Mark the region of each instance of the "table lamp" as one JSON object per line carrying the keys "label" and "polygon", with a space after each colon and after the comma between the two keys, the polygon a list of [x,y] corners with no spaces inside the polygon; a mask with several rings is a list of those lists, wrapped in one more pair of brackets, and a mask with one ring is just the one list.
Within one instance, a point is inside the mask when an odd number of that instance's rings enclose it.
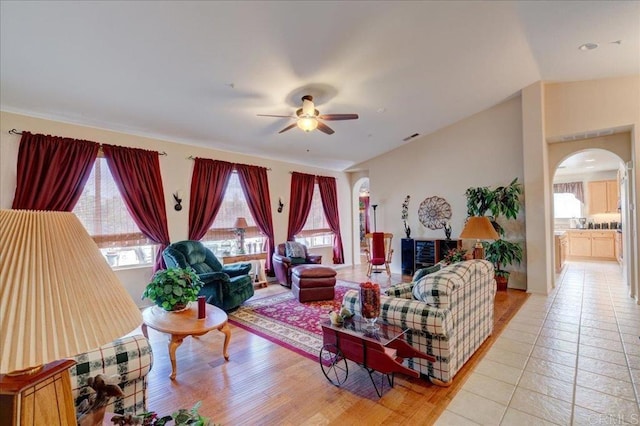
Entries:
{"label": "table lamp", "polygon": [[470,216],[467,220],[463,229],[459,237],[461,239],[476,239],[476,243],[474,247],[474,259],[484,259],[484,249],[480,240],[494,240],[500,238],[498,233],[497,233],[488,217],[484,216]]}
{"label": "table lamp", "polygon": [[238,238],[238,245],[237,250],[238,254],[245,254],[244,247],[244,239],[245,229],[248,228],[248,223],[244,217],[238,217],[234,224],[234,232]]}
{"label": "table lamp", "polygon": [[96,348],[123,336],[142,324],[141,313],[75,214],[68,212],[14,210],[0,210],[0,350],[0,409],[2,416],[13,424],[46,425],[67,425],[76,424],[75,410],[68,368],[74,365],[74,361],[64,359]]}

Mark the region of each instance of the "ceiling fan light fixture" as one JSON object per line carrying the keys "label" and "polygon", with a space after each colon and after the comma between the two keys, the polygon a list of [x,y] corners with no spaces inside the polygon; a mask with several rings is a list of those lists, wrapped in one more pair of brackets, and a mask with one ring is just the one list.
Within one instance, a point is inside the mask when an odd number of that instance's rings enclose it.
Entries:
{"label": "ceiling fan light fixture", "polygon": [[306,116],[304,115],[297,119],[297,127],[306,132],[310,132],[314,130],[318,127],[318,123],[317,119],[313,116]]}

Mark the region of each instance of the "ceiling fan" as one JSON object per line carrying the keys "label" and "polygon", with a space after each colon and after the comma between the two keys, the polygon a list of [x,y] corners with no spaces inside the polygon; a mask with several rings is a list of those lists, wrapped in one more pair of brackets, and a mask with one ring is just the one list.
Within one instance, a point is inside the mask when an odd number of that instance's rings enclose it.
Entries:
{"label": "ceiling fan", "polygon": [[278,133],[282,133],[291,129],[297,127],[306,132],[310,132],[316,129],[330,135],[335,131],[319,120],[333,121],[344,120],[351,120],[359,118],[358,114],[324,114],[320,115],[318,110],[314,106],[312,95],[306,95],[302,97],[302,108],[297,109],[296,115],[282,115],[258,114],[258,116],[269,117],[296,118],[296,122],[284,128]]}

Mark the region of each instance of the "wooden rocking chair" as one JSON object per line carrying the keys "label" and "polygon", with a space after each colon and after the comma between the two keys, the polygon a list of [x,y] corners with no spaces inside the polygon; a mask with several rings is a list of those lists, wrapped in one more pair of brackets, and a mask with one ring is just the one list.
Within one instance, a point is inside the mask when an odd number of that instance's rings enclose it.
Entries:
{"label": "wooden rocking chair", "polygon": [[367,248],[364,250],[366,254],[368,266],[367,276],[370,277],[373,272],[381,272],[376,267],[384,265],[388,276],[391,276],[390,265],[392,259],[393,249],[391,248],[393,235],[392,233],[373,232],[375,233],[368,233],[364,236],[367,243]]}

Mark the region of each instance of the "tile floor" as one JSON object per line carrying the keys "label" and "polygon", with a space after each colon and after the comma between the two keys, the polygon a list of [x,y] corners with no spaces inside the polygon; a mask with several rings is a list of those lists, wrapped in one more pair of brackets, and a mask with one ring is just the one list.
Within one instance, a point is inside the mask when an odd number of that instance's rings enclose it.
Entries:
{"label": "tile floor", "polygon": [[558,280],[558,285],[549,296],[532,295],[506,328],[437,421],[436,425],[544,425],[548,424],[581,425],[640,424],[640,307],[629,296],[618,265],[612,262],[568,262]]}

